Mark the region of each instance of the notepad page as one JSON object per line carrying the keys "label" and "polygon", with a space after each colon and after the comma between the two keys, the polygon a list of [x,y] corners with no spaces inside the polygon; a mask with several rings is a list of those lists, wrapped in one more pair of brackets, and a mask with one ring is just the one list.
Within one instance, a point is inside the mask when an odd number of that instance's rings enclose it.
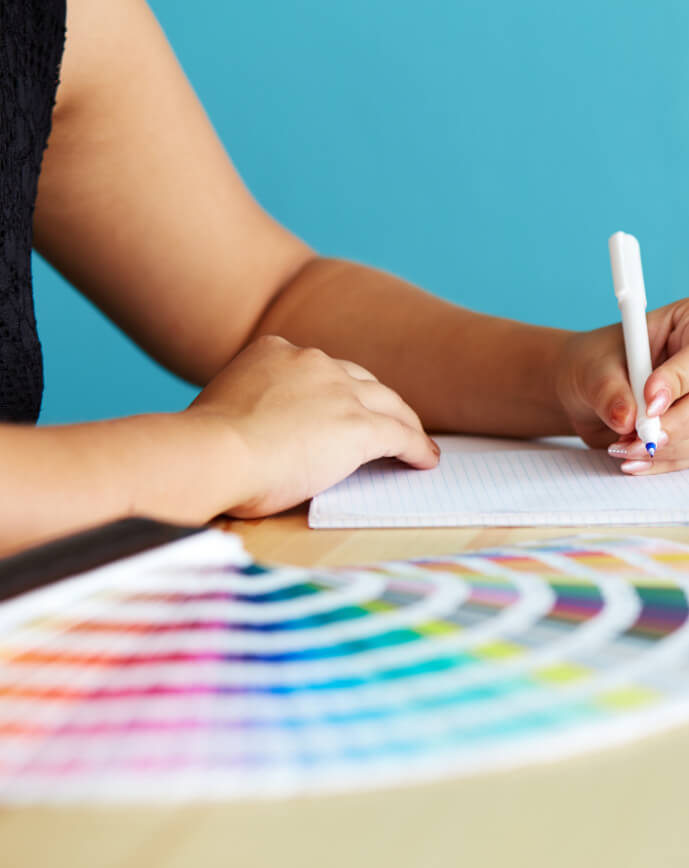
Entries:
{"label": "notepad page", "polygon": [[689,522],[689,471],[643,477],[631,477],[620,472],[619,462],[602,451],[575,449],[551,449],[530,451],[452,452],[443,454],[438,467],[427,471],[413,470],[396,461],[384,460],[365,465],[345,480],[314,498],[309,515],[309,526],[316,528],[461,526],[577,525],[682,523]]}

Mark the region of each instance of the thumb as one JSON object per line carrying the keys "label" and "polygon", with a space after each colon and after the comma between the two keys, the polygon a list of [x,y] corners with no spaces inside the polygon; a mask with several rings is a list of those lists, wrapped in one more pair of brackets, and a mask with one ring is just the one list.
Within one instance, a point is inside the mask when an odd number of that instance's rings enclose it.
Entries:
{"label": "thumb", "polygon": [[636,406],[629,382],[624,368],[616,361],[611,361],[598,368],[595,374],[591,376],[590,382],[584,384],[585,397],[591,407],[601,420],[611,429],[619,434],[629,433],[634,427]]}

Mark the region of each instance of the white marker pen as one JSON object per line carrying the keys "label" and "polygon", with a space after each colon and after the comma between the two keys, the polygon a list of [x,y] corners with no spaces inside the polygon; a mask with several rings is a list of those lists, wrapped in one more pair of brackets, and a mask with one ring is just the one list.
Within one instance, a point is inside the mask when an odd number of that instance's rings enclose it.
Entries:
{"label": "white marker pen", "polygon": [[661,428],[659,418],[646,416],[646,402],[644,398],[644,386],[652,371],[650,349],[646,317],[647,302],[643,277],[639,242],[634,236],[620,231],[612,235],[609,240],[609,248],[615,293],[621,312],[627,366],[633,394],[637,405],[636,430],[651,458],[655,453]]}

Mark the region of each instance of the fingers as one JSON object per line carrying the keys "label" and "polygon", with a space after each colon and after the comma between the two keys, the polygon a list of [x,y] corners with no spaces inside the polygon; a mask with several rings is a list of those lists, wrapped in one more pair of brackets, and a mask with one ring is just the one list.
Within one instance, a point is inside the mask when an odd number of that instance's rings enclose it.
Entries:
{"label": "fingers", "polygon": [[689,468],[689,457],[676,460],[641,460],[637,459],[625,461],[621,466],[621,470],[626,474],[636,476],[644,476],[657,475],[662,473],[675,472]]}
{"label": "fingers", "polygon": [[371,413],[368,418],[370,429],[367,452],[364,462],[382,457],[396,458],[418,469],[431,469],[437,465],[439,458],[439,449],[422,431],[386,414]]}
{"label": "fingers", "polygon": [[[355,393],[365,408],[374,413],[387,415],[397,419],[408,427],[425,434],[420,418],[414,410],[392,389],[380,383],[375,376],[366,369],[356,363],[345,360],[337,360],[349,376],[358,381],[355,388]],[[439,451],[436,443],[430,439],[432,451],[437,455]]]}
{"label": "fingers", "polygon": [[652,416],[658,416],[664,414],[672,404],[689,393],[689,346],[679,350],[653,372],[648,379],[643,393],[647,403],[647,415]]}
{"label": "fingers", "polygon": [[636,407],[623,359],[615,357],[600,361],[597,365],[593,365],[584,380],[583,389],[587,401],[599,418],[611,429],[619,434],[626,434],[633,430],[636,411]]}
{"label": "fingers", "polygon": [[292,379],[302,378],[311,396],[321,395],[323,400],[329,400],[333,419],[340,416],[354,427],[353,431],[360,442],[360,463],[381,457],[397,457],[415,467],[430,468],[437,464],[440,451],[436,444],[426,435],[418,415],[395,391],[380,383],[373,374],[355,362],[334,359],[317,348],[299,348],[279,339],[266,339],[257,343],[259,351],[268,355],[283,353],[292,358],[296,367]]}
{"label": "fingers", "polygon": [[429,469],[436,466],[439,460],[440,450],[436,443],[426,435],[418,415],[395,391],[380,383],[365,369],[351,362],[341,362],[346,371],[357,381],[354,391],[361,405],[368,411],[366,419],[370,429],[367,435],[364,462],[381,457],[395,457],[418,469]]}
{"label": "fingers", "polygon": [[394,417],[409,427],[419,431],[423,432],[423,427],[418,416],[408,404],[393,390],[375,381],[362,381],[357,383],[354,391],[363,406],[372,412],[379,413]]}
{"label": "fingers", "polygon": [[684,300],[648,314],[649,332],[654,359],[658,366],[649,377],[644,388],[646,411],[649,416],[660,416],[663,432],[659,441],[657,454],[653,461],[649,461],[642,443],[636,438],[631,442],[620,439],[610,447],[609,453],[624,460],[620,469],[632,475],[652,475],[686,469],[689,465],[689,346],[687,340],[688,306]]}
{"label": "fingers", "polygon": [[[616,443],[611,444],[608,448],[608,453],[611,457],[619,459],[623,461],[638,460],[650,460],[651,458],[644,443],[635,434],[619,438]],[[659,458],[665,460],[680,457],[683,452],[688,452],[684,443],[684,449],[680,451],[680,455],[674,454],[675,450],[668,451],[667,445],[669,441],[667,433],[661,430],[656,447],[656,454],[662,453]]]}
{"label": "fingers", "polygon": [[421,421],[413,409],[392,389],[380,383],[372,373],[357,363],[346,360],[333,360],[347,375],[354,394],[363,408],[367,411],[367,423],[374,428],[366,433],[365,462],[380,457],[396,457],[417,468],[426,469],[436,466],[440,453],[439,447],[424,431]]}
{"label": "fingers", "polygon": [[607,447],[608,454],[612,457],[624,460],[635,458],[640,458],[647,459],[649,456],[645,446],[634,431],[628,434],[622,435],[614,442]]}
{"label": "fingers", "polygon": [[336,360],[350,377],[359,380],[379,381],[373,374],[363,367],[353,362],[345,360]]}
{"label": "fingers", "polygon": [[[689,456],[689,395],[674,403],[661,419],[662,430],[658,439],[657,460],[662,461],[678,461],[683,460],[685,456]],[[609,455],[624,460],[648,459],[644,444],[635,435],[628,437],[621,437],[608,448]]]}

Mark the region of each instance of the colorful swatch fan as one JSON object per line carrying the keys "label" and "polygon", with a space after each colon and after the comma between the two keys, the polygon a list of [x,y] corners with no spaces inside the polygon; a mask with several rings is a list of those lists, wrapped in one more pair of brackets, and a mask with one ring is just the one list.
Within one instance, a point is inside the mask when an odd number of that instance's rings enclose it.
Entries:
{"label": "colorful swatch fan", "polygon": [[6,801],[113,800],[270,797],[371,787],[554,760],[644,735],[689,719],[689,547],[661,539],[587,536],[511,548],[342,569],[268,567],[250,562],[233,536],[210,530],[16,598],[0,607],[0,799]]}

